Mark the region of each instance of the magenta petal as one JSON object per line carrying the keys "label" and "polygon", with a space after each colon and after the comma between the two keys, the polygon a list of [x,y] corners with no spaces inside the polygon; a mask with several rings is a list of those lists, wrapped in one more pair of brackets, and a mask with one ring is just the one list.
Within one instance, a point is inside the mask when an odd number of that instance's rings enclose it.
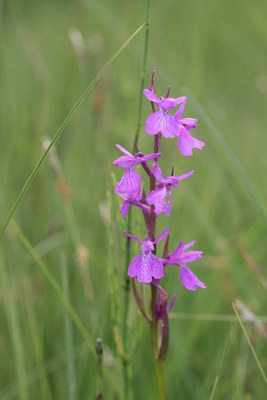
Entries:
{"label": "magenta petal", "polygon": [[113,165],[124,168],[129,168],[135,165],[136,161],[134,157],[134,156],[130,155],[132,156],[122,156],[113,161]]}
{"label": "magenta petal", "polygon": [[194,291],[198,288],[196,287],[205,288],[206,288],[205,284],[196,277],[190,269],[184,266],[182,266],[180,272],[180,279],[184,287],[189,290]]}
{"label": "magenta petal", "polygon": [[153,174],[157,180],[163,183],[165,182],[165,178],[164,178],[161,170],[157,162],[155,162],[154,161],[152,170]]}
{"label": "magenta petal", "polygon": [[143,243],[141,239],[140,239],[134,235],[131,234],[125,231],[123,231],[123,234],[128,237],[140,243]]}
{"label": "magenta petal", "polygon": [[195,245],[196,241],[193,241],[185,245],[184,246],[184,250],[186,250],[194,245]]}
{"label": "magenta petal", "polygon": [[153,243],[155,244],[159,242],[165,238],[169,233],[170,232],[170,228],[165,229],[158,237],[157,237]]}
{"label": "magenta petal", "polygon": [[169,218],[171,211],[172,205],[173,195],[172,197],[172,192],[170,189],[169,194],[169,201],[167,202],[166,209],[166,216],[168,216]]}
{"label": "magenta petal", "polygon": [[122,152],[128,156],[134,157],[133,156],[133,155],[125,149],[125,148],[118,144],[116,144],[116,147]]}
{"label": "magenta petal", "polygon": [[195,148],[202,149],[205,145],[205,143],[197,139],[196,139],[192,136],[189,133],[185,128],[182,133],[178,138],[178,147],[182,155],[187,156],[192,156],[193,154],[193,148]]}
{"label": "magenta petal", "polygon": [[165,97],[167,98],[161,98],[158,102],[159,107],[163,108],[164,109],[174,108],[179,104],[184,102],[188,99],[184,96],[183,97],[175,98]]}
{"label": "magenta petal", "polygon": [[194,174],[194,170],[193,170],[189,171],[190,172],[184,174],[177,177],[172,177],[178,179],[178,181],[180,181],[186,179],[190,177]]}
{"label": "magenta petal", "polygon": [[155,213],[157,216],[162,213],[165,212],[166,208],[166,204],[165,200],[167,195],[168,195],[168,192],[165,186],[161,189],[157,189],[152,191],[147,195],[146,199],[148,203],[155,206]]}
{"label": "magenta petal", "polygon": [[188,130],[193,129],[197,127],[197,119],[193,118],[183,118],[182,120],[181,118],[179,122],[188,129]]}
{"label": "magenta petal", "polygon": [[159,99],[158,96],[155,95],[154,92],[148,89],[144,89],[143,93],[148,100],[152,102],[158,103]]}
{"label": "magenta petal", "polygon": [[174,115],[175,120],[178,122],[180,122],[180,119],[185,109],[187,103],[185,101],[184,104],[183,102],[177,111]]}
{"label": "magenta petal", "polygon": [[178,258],[182,253],[184,249],[184,241],[181,241],[176,249],[171,253],[170,260],[174,260]]}
{"label": "magenta petal", "polygon": [[120,210],[121,214],[124,220],[125,218],[126,220],[126,216],[127,217],[130,205],[128,201],[126,199],[122,204]]}
{"label": "magenta petal", "polygon": [[160,130],[163,136],[167,138],[171,138],[178,134],[179,134],[179,127],[175,120],[171,115],[166,112],[162,112],[161,121],[161,128]]}
{"label": "magenta petal", "polygon": [[159,159],[157,158],[161,157],[162,153],[154,153],[146,155],[145,155],[139,158],[137,158],[137,159],[136,165],[135,163],[136,166],[138,161],[138,165],[139,164],[146,161],[153,159]]}
{"label": "magenta petal", "polygon": [[130,263],[128,271],[128,275],[133,278],[137,278],[138,281],[142,283],[151,283],[152,279],[161,279],[164,275],[164,270],[162,262],[154,255],[150,252],[144,252],[136,256]]}
{"label": "magenta petal", "polygon": [[168,138],[172,138],[176,135],[174,134],[179,134],[179,132],[178,125],[174,119],[167,111],[162,110],[155,112],[148,116],[145,125],[146,132],[151,135],[155,135],[161,132],[164,137]]}
{"label": "magenta petal", "polygon": [[160,111],[156,111],[147,117],[145,124],[145,128],[147,133],[150,135],[154,135],[158,134],[161,130],[162,124],[162,118],[161,114],[162,114]]}
{"label": "magenta petal", "polygon": [[142,196],[140,186],[141,182],[141,178],[140,176],[135,169],[130,168],[125,170],[125,172],[123,176],[120,181],[116,185],[115,191],[114,192],[120,195],[123,199],[127,200],[128,199],[140,200]]}
{"label": "magenta petal", "polygon": [[[203,252],[201,251],[190,251],[188,252],[182,253],[179,258],[179,262],[182,264],[185,264],[193,262],[198,260],[202,258]],[[175,259],[178,260],[178,258]]]}

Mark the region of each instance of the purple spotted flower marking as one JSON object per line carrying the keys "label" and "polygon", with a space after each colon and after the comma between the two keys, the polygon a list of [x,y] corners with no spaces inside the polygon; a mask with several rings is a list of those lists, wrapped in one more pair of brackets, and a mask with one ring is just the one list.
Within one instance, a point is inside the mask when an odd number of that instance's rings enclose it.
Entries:
{"label": "purple spotted flower marking", "polygon": [[202,251],[190,251],[186,252],[186,250],[193,246],[196,243],[193,241],[186,245],[185,246],[182,240],[179,245],[173,252],[168,255],[168,258],[160,260],[165,264],[172,265],[180,267],[180,279],[184,287],[189,290],[194,291],[199,287],[202,288],[206,288],[205,284],[196,277],[191,270],[187,267],[187,263],[194,262],[202,257]]}
{"label": "purple spotted flower marking", "polygon": [[153,241],[150,238],[146,237],[144,241],[131,234],[127,232],[123,232],[126,236],[141,243],[141,247],[142,253],[136,256],[131,262],[129,266],[128,273],[129,277],[136,278],[140,283],[144,283],[148,284],[151,283],[153,279],[157,280],[161,279],[164,275],[164,270],[163,261],[161,260],[153,254],[154,249],[154,245],[165,238],[169,234],[170,230],[169,228],[165,230]]}
{"label": "purple spotted flower marking", "polygon": [[193,137],[189,132],[189,130],[196,128],[197,124],[197,119],[193,118],[181,118],[185,108],[187,102],[184,102],[179,108],[177,112],[174,114],[174,118],[177,124],[177,130],[180,132],[177,134],[178,138],[178,147],[182,155],[187,156],[193,156],[193,148],[202,149],[205,145],[205,143]]}
{"label": "purple spotted flower marking", "polygon": [[193,170],[187,173],[180,176],[169,176],[164,179],[162,172],[160,168],[156,162],[154,162],[152,171],[154,176],[160,183],[156,184],[156,189],[152,191],[147,195],[146,199],[148,203],[155,206],[155,213],[157,216],[162,213],[165,212],[167,216],[170,216],[172,205],[172,188],[177,187],[180,181],[189,177],[193,175],[194,171]]}
{"label": "purple spotted flower marking", "polygon": [[154,92],[154,71],[152,77],[152,81],[150,89],[144,89],[143,93],[147,99],[151,102],[155,103],[159,107],[159,111],[153,112],[146,120],[145,126],[146,132],[150,135],[155,135],[161,133],[164,137],[169,138],[173,138],[174,136],[179,134],[178,126],[173,116],[167,111],[174,108],[178,105],[186,101],[187,97],[172,98],[168,97],[169,89],[167,93],[166,97],[158,97]]}

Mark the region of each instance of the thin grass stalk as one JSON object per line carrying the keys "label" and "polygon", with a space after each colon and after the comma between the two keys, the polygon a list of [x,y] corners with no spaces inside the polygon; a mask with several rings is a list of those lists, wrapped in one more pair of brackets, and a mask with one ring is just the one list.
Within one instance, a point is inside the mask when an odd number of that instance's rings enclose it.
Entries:
{"label": "thin grass stalk", "polygon": [[[129,299],[130,293],[131,283],[130,279],[128,275],[128,267],[130,262],[131,254],[131,240],[127,236],[126,243],[125,270],[124,293],[124,310],[122,324],[122,336],[124,352],[124,356],[122,361],[123,365],[124,391],[124,399],[127,400],[130,398],[130,375],[128,335],[128,319]],[[134,139],[133,152],[135,152],[135,148],[138,144],[139,139],[139,135],[141,127],[142,112],[143,106],[143,93],[145,82],[145,78],[147,66],[148,47],[149,39],[150,18],[151,10],[151,0],[147,0],[146,5],[146,20],[145,24],[144,24],[146,28],[145,33],[144,50],[143,67],[141,74],[141,79],[138,112],[135,136]],[[128,217],[127,230],[129,232],[131,232],[131,208],[130,208]]]}
{"label": "thin grass stalk", "polygon": [[[23,277],[23,284],[25,304],[27,317],[27,322],[25,321],[29,330],[31,338],[31,343],[36,359],[36,364],[44,363],[45,358],[44,355],[44,345],[43,340],[40,329],[40,325],[37,320],[36,315],[35,304],[34,299],[32,295],[32,291],[31,282],[29,277]],[[42,393],[42,399],[47,399],[52,398],[51,390],[47,374],[42,374],[40,378],[38,391],[39,395]],[[29,386],[28,372],[29,370],[27,368],[26,381]],[[1,396],[0,393],[0,399],[3,400]]]}
{"label": "thin grass stalk", "polygon": [[47,280],[53,288],[58,298],[65,308],[72,320],[74,324],[86,342],[89,350],[91,352],[95,355],[94,344],[92,339],[87,329],[79,317],[77,313],[68,300],[65,296],[60,286],[51,273],[46,265],[41,259],[27,238],[21,230],[14,220],[11,220],[12,226],[17,236],[21,242],[31,255],[34,260],[44,275]]}
{"label": "thin grass stalk", "polygon": [[[76,376],[74,350],[73,327],[72,322],[67,311],[64,309],[64,321],[65,339],[66,347],[67,369],[68,398],[70,400],[77,400]],[[69,287],[69,278],[68,267],[66,259],[66,255],[62,253],[61,256],[61,266],[62,284],[63,292],[67,300],[71,303]]]}
{"label": "thin grass stalk", "polygon": [[[5,268],[3,268],[3,272],[1,275],[1,279],[3,282],[3,287],[8,288],[6,291],[6,310],[8,322],[9,322],[10,336],[12,340],[14,349],[14,363],[16,371],[17,377],[18,387],[18,391],[20,395],[20,400],[28,400],[29,398],[28,383],[27,385],[26,372],[25,351],[25,347],[23,344],[23,335],[21,331],[21,325],[19,321],[17,306],[14,296],[12,293],[12,287],[14,281],[8,282],[8,277]],[[2,266],[6,265],[3,261]]]}
{"label": "thin grass stalk", "polygon": [[68,123],[72,118],[75,113],[83,101],[92,90],[104,73],[109,67],[117,58],[120,54],[143,28],[147,24],[143,23],[129,38],[115,53],[100,70],[99,72],[87,88],[83,93],[69,113],[56,132],[53,137],[49,145],[39,160],[29,176],[11,208],[9,213],[0,232],[0,240],[1,240],[16,210],[30,186],[51,148],[57,140]]}
{"label": "thin grass stalk", "polygon": [[143,93],[145,82],[145,78],[147,70],[148,47],[149,41],[150,24],[151,12],[151,0],[147,0],[146,7],[146,19],[145,28],[146,26],[145,33],[144,55],[143,64],[143,69],[141,73],[141,82],[140,89],[139,102],[138,113],[136,129],[134,142],[137,146],[138,145],[139,137],[141,126],[142,113],[143,105]]}
{"label": "thin grass stalk", "polygon": [[232,332],[230,331],[225,344],[222,356],[219,367],[218,373],[215,379],[210,397],[209,396],[209,400],[213,400],[214,398],[215,392],[217,388],[222,372],[230,346],[232,337]]}
{"label": "thin grass stalk", "polygon": [[243,331],[246,338],[248,344],[251,350],[255,360],[259,369],[265,384],[267,387],[267,377],[264,371],[259,359],[255,350],[251,342],[243,324],[236,308],[234,304],[232,302],[232,306],[236,315],[240,325]]}

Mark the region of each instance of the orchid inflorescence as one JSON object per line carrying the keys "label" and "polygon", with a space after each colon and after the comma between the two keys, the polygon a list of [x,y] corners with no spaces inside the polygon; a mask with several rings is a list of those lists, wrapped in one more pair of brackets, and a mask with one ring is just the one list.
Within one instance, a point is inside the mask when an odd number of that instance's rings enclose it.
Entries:
{"label": "orchid inflorescence", "polygon": [[[186,105],[187,97],[169,98],[170,91],[169,87],[165,97],[159,97],[154,93],[155,76],[153,71],[151,86],[143,91],[145,97],[151,102],[152,112],[146,119],[145,128],[147,134],[154,136],[154,153],[144,155],[135,144],[136,153],[132,154],[117,143],[117,147],[124,155],[116,159],[112,164],[125,170],[121,179],[116,185],[115,192],[124,200],[121,207],[122,218],[126,219],[131,205],[142,209],[147,233],[143,240],[128,232],[124,232],[125,236],[140,243],[141,252],[131,260],[128,270],[128,275],[132,278],[134,295],[141,311],[149,321],[149,318],[144,308],[143,302],[136,288],[135,279],[142,284],[149,284],[156,289],[157,293],[156,309],[154,314],[158,320],[163,320],[166,327],[166,318],[174,302],[174,297],[168,302],[168,296],[165,290],[159,284],[166,272],[166,267],[170,265],[178,267],[180,271],[180,279],[183,286],[188,290],[195,291],[198,287],[205,288],[204,283],[196,277],[194,273],[188,268],[188,264],[202,258],[202,252],[189,250],[196,242],[185,244],[182,240],[176,249],[169,253],[168,249],[170,228],[166,229],[156,237],[155,234],[157,217],[163,213],[170,217],[172,207],[173,191],[182,181],[193,175],[194,170],[175,177],[173,167],[169,176],[164,177],[158,161],[162,154],[159,150],[162,137],[171,139],[176,137],[178,149],[183,156],[192,156],[194,148],[202,149],[205,144],[191,135],[190,131],[197,127],[197,120],[193,118],[182,118]],[[137,170],[138,165],[142,166],[149,179],[150,184],[148,195],[141,185],[142,180]],[[161,258],[156,255],[156,244],[165,239],[163,254]],[[172,115],[169,110],[174,109],[179,105],[178,110]],[[148,166],[150,161],[153,166]]]}

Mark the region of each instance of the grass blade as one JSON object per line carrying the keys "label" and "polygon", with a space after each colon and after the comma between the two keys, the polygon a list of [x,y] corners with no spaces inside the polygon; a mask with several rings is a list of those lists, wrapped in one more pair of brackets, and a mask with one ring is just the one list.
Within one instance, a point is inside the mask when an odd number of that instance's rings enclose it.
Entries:
{"label": "grass blade", "polygon": [[95,356],[95,348],[94,343],[85,326],[79,317],[77,313],[68,300],[65,296],[60,286],[51,273],[46,265],[41,259],[31,244],[14,220],[12,220],[12,226],[17,236],[24,246],[29,252],[38,266],[40,268],[48,282],[50,283],[54,290],[58,298],[61,302],[65,308],[72,320],[74,324],[87,343],[89,349]]}
{"label": "grass blade", "polygon": [[17,208],[31,184],[38,171],[47,155],[49,151],[59,137],[65,127],[71,119],[77,110],[80,105],[86,97],[91,91],[95,85],[109,67],[116,59],[120,54],[128,45],[133,39],[143,28],[147,24],[143,23],[128,39],[114,54],[101,69],[94,79],[83,93],[69,113],[56,132],[53,137],[49,145],[39,160],[31,173],[25,183],[13,205],[0,232],[0,240],[4,234],[6,229],[10,222]]}
{"label": "grass blade", "polygon": [[227,354],[229,350],[230,344],[232,337],[232,332],[230,332],[227,338],[222,356],[219,368],[218,373],[215,379],[215,380],[209,400],[213,400],[214,399],[214,395],[219,381],[226,358]]}
{"label": "grass blade", "polygon": [[261,373],[263,379],[267,387],[267,378],[260,362],[258,357],[250,340],[243,324],[236,308],[234,304],[232,302],[232,305],[233,307],[238,320],[245,335],[247,341],[254,357],[258,367]]}

